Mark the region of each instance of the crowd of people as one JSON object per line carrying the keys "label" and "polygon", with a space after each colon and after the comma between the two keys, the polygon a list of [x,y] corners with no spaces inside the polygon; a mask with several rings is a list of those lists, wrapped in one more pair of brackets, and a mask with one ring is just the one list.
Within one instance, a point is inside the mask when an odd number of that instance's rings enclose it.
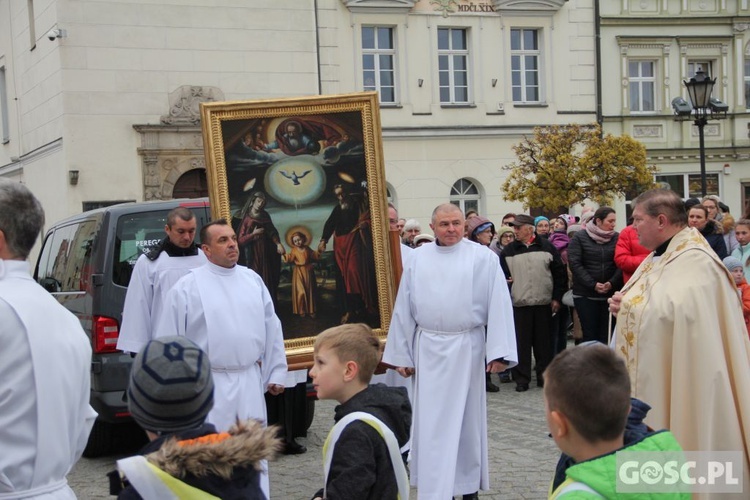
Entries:
{"label": "crowd of people", "polygon": [[[553,218],[507,213],[500,227],[476,212],[467,214],[463,241],[491,250],[480,257],[497,255],[510,296],[510,307],[494,285],[492,307],[514,321],[500,329],[491,312],[486,317],[486,356],[475,361],[489,373],[500,371],[502,382],[514,381],[518,392],[528,391],[532,380],[544,390],[551,433],[563,453],[550,492],[550,498],[616,497],[614,450],[739,450],[743,460],[735,465],[748,475],[750,438],[744,428],[750,417],[750,290],[746,277],[750,265],[750,218],[735,222],[717,196],[684,202],[673,191],[656,189],[645,193],[632,202],[633,216],[621,234],[616,231],[617,215],[613,208],[584,209],[580,218],[565,213]],[[479,301],[461,321],[442,315],[445,290],[439,289],[427,269],[446,269],[449,255],[457,255],[452,264],[466,274],[479,256],[455,250],[460,212],[443,205],[432,215],[436,241],[429,249],[412,253],[402,281],[383,359],[406,376],[414,376],[417,395],[439,390],[432,383],[442,379],[433,360],[441,359],[432,344],[441,345],[442,360],[449,357],[450,393],[461,393],[457,380],[470,380],[464,412],[475,414],[471,394],[480,383],[468,373],[470,343],[459,356],[451,345],[462,345],[455,335],[470,336],[473,316],[486,306],[474,294],[474,280],[447,279],[456,312],[456,296]],[[477,497],[472,491],[486,489],[484,437],[460,437],[457,444],[446,438],[446,428],[466,433],[467,418],[443,422],[442,415],[452,413],[435,402],[434,397],[413,397],[415,432],[412,437],[412,481],[420,498]],[[511,346],[515,337],[515,355],[493,353],[499,334]],[[683,489],[670,498],[690,498],[690,492]],[[567,352],[569,333],[577,345]],[[420,456],[424,446],[432,453],[428,459]],[[495,391],[489,378],[484,384],[487,391]],[[485,422],[474,423],[484,433]],[[473,472],[463,464],[474,461]],[[596,478],[607,470],[611,476]]]}
{"label": "crowd of people", "polygon": [[[615,485],[616,451],[737,450],[742,455],[741,474],[750,479],[750,325],[750,218],[734,221],[715,196],[686,203],[670,190],[656,189],[633,199],[633,222],[618,234],[616,210],[607,206],[552,218],[508,213],[499,226],[477,213],[466,214],[449,202],[432,211],[429,235],[416,220],[400,220],[394,206],[388,206],[389,229],[401,233],[401,274],[385,347],[366,323],[343,324],[316,335],[310,376],[320,399],[337,400],[333,426],[323,448],[324,481],[314,499],[408,499],[410,483],[422,499],[478,498],[478,491],[490,489],[485,391],[493,391],[492,372],[523,394],[534,383],[543,390],[549,434],[563,453],[551,479],[550,498],[625,498]],[[135,354],[127,395],[129,410],[150,441],[136,456],[119,460],[110,477],[111,492],[121,498],[270,498],[267,461],[288,444],[288,436],[267,425],[266,395],[279,395],[300,382],[289,378],[280,324],[270,292],[259,274],[240,264],[242,246],[230,223],[220,219],[202,226],[199,249],[193,242],[197,222],[188,210],[169,213],[164,241],[138,261],[125,306],[123,328],[118,347]],[[76,498],[64,479],[80,456],[96,413],[88,405],[90,345],[78,321],[30,278],[26,260],[45,220],[38,200],[21,184],[0,180],[0,433],[0,498]],[[677,491],[670,498],[690,498],[690,492]],[[49,320],[54,322],[57,335],[48,335]],[[373,377],[378,368],[387,368],[386,374]]]}

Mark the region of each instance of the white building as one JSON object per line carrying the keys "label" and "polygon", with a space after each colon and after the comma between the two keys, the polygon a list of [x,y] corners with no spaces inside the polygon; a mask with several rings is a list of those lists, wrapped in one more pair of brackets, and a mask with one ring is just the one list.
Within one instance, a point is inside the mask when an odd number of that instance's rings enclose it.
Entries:
{"label": "white building", "polygon": [[392,0],[319,0],[319,25],[321,49],[321,75],[324,93],[335,93],[357,89],[380,89],[387,182],[402,217],[420,219],[425,230],[433,207],[449,199],[499,222],[505,212],[522,210],[521,205],[504,202],[500,188],[507,174],[502,168],[516,159],[510,147],[532,131],[534,125],[595,122],[594,10],[592,0],[556,1],[481,0],[449,2]]}
{"label": "white building", "polygon": [[1,121],[0,175],[24,181],[42,200],[50,222],[93,206],[114,201],[168,198],[200,190],[204,163],[196,103],[207,100],[233,100],[351,92],[366,89],[380,90],[386,174],[390,193],[403,216],[418,218],[426,229],[432,207],[449,199],[498,221],[505,212],[522,210],[520,205],[503,202],[500,187],[507,173],[501,168],[514,160],[511,147],[536,125],[593,122],[596,118],[595,12],[593,0],[304,0],[226,1],[194,0],[188,3],[153,1],[0,0],[0,103]]}
{"label": "white building", "polygon": [[115,201],[171,198],[175,189],[183,194],[205,182],[205,168],[197,103],[203,100],[240,100],[318,93],[314,0],[225,1],[218,8],[215,1],[170,2],[162,1],[0,0],[0,103],[2,139],[0,150],[0,175],[24,181],[43,202],[49,223],[97,204]]}

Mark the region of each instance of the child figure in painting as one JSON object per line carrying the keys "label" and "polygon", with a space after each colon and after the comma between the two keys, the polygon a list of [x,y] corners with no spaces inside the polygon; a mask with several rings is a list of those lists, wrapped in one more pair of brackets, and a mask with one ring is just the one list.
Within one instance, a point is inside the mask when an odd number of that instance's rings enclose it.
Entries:
{"label": "child figure in painting", "polygon": [[293,313],[303,317],[307,315],[314,319],[316,311],[316,292],[317,286],[313,262],[321,259],[319,253],[312,250],[307,244],[307,236],[298,230],[291,234],[292,247],[289,253],[282,256],[284,262],[292,264],[292,299]]}

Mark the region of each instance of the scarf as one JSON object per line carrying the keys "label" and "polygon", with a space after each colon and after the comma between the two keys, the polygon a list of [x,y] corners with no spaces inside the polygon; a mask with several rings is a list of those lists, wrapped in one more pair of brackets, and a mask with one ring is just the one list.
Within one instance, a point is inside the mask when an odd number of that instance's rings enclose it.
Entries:
{"label": "scarf", "polygon": [[585,229],[587,233],[596,243],[600,244],[604,244],[609,242],[615,234],[616,234],[614,230],[610,231],[605,231],[599,228],[592,219],[586,224]]}

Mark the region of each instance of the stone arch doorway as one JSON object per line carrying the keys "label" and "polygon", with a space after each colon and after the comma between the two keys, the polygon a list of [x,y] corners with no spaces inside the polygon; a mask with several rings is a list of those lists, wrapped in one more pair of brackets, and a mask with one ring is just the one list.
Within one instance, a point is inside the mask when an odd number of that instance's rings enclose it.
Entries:
{"label": "stone arch doorway", "polygon": [[172,194],[172,198],[199,198],[208,196],[208,190],[206,173],[206,169],[196,168],[182,174],[175,183]]}

